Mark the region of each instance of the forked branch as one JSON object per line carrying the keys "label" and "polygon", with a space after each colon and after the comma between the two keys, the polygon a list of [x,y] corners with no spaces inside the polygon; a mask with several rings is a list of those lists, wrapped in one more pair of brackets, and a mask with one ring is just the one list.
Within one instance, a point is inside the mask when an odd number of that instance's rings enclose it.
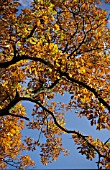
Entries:
{"label": "forked branch", "polygon": [[[66,72],[64,72],[59,69],[60,70],[56,70],[60,73],[61,77],[63,76],[65,77],[73,83],[75,83],[82,86],[94,94],[95,96],[99,101],[101,103],[109,110],[110,113],[110,105],[102,98],[101,97],[98,93],[99,92],[95,90],[97,89],[91,87],[85,83],[83,82],[70,77],[68,73]],[[54,67],[50,62],[43,59],[44,58],[36,57],[31,57],[27,55],[22,55],[21,57],[19,56],[15,58],[14,58],[10,61],[2,63],[0,63],[0,68],[6,68],[13,64],[15,64],[20,61],[23,60],[27,59],[28,60],[38,61],[42,63],[48,67],[53,69]]]}
{"label": "forked branch", "polygon": [[91,148],[101,157],[106,157],[106,156],[101,154],[99,150],[93,145],[89,142],[87,138],[89,136],[85,136],[80,133],[77,131],[73,130],[69,130],[61,126],[58,122],[53,112],[52,112],[48,109],[42,104],[40,102],[33,98],[29,97],[24,97],[26,96],[20,97],[18,94],[17,92],[17,94],[13,100],[11,102],[6,108],[1,110],[0,112],[0,116],[2,116],[9,115],[18,117],[23,118],[27,120],[29,120],[28,118],[18,115],[16,115],[9,113],[9,109],[10,109],[15,105],[22,100],[25,101],[30,101],[30,102],[38,104],[39,106],[40,107],[50,115],[51,115],[53,119],[56,126],[64,132],[70,134],[75,134],[80,138],[81,138],[86,142],[89,147],[90,148]]}

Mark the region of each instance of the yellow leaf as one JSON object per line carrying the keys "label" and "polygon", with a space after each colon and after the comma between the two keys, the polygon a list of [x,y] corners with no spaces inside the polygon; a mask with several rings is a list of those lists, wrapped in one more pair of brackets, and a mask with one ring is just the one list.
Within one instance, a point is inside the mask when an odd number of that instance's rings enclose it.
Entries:
{"label": "yellow leaf", "polygon": [[20,46],[22,45],[20,41],[18,41],[17,44],[17,46],[21,47]]}
{"label": "yellow leaf", "polygon": [[33,37],[31,38],[30,38],[29,42],[34,45],[36,44],[37,40],[37,39]]}
{"label": "yellow leaf", "polygon": [[58,63],[55,64],[57,65],[55,66],[60,67],[60,64]]}
{"label": "yellow leaf", "polygon": [[84,74],[86,72],[85,67],[80,67],[79,73],[80,72],[82,74]]}
{"label": "yellow leaf", "polygon": [[57,75],[57,78],[60,79],[60,76]]}
{"label": "yellow leaf", "polygon": [[54,27],[55,27],[56,31],[60,30],[59,25],[55,24]]}
{"label": "yellow leaf", "polygon": [[70,73],[69,72],[69,77],[72,78],[72,74]]}
{"label": "yellow leaf", "polygon": [[50,67],[49,71],[52,72],[52,69]]}
{"label": "yellow leaf", "polygon": [[41,24],[39,19],[36,23],[37,26],[40,26]]}
{"label": "yellow leaf", "polygon": [[110,163],[107,163],[105,167],[106,169],[110,169]]}

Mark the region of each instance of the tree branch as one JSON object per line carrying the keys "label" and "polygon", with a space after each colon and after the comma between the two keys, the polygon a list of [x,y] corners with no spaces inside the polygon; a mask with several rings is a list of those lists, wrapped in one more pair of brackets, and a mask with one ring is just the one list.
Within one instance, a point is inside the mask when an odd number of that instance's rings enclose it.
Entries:
{"label": "tree branch", "polygon": [[[62,130],[62,131],[67,133],[70,134],[76,134],[76,135],[84,140],[85,140],[89,147],[93,148],[95,152],[96,151],[100,157],[106,157],[106,156],[101,154],[98,149],[87,140],[87,137],[89,136],[85,136],[78,132],[74,130],[68,130],[60,125],[57,121],[56,116],[55,118],[54,113],[49,110],[38,101],[36,99],[29,97],[24,97],[26,96],[20,97],[17,91],[15,98],[11,101],[11,103],[5,108],[0,110],[0,116],[10,115],[13,116],[23,118],[27,120],[30,120],[26,117],[24,117],[20,115],[16,115],[11,113],[9,113],[9,109],[10,109],[20,101],[22,100],[25,101],[29,101],[37,104],[45,111],[49,113],[52,117],[56,126]],[[53,88],[55,84],[54,82],[51,86],[51,88]]]}
{"label": "tree branch", "polygon": [[[10,115],[13,116],[18,117],[28,120],[30,119],[21,115],[16,115],[12,113],[9,112],[9,110],[13,107],[21,100],[22,100],[22,97],[20,97],[18,92],[16,90],[16,94],[14,99],[12,100],[10,100],[12,101],[8,104],[9,105],[4,108],[0,110],[0,116]],[[31,92],[34,93],[34,97],[32,94],[27,94],[27,96],[30,96],[35,98],[37,95],[43,92],[51,92],[51,91],[60,80],[61,79],[58,79],[48,87],[39,88],[39,89],[35,91],[35,90]]]}
{"label": "tree branch", "polygon": [[26,42],[27,39],[31,38],[34,32],[37,27],[37,25],[35,25],[28,36],[22,40],[24,41],[22,42]]}
{"label": "tree branch", "polygon": [[82,86],[88,90],[92,92],[99,101],[101,103],[110,111],[110,105],[106,103],[108,102],[105,102],[105,100],[101,98],[97,91],[96,92],[95,88],[93,88],[83,82],[80,81],[70,77],[68,73],[64,72],[59,71],[61,72],[60,73],[61,75],[66,77],[66,78],[72,82]]}
{"label": "tree branch", "polygon": [[[58,79],[57,79],[53,82],[55,83],[53,83],[48,87],[43,87],[36,90],[34,90],[31,92],[35,94],[34,95],[34,97],[43,92],[51,92],[52,90],[58,83],[61,79],[62,78]],[[30,94],[30,96],[33,96],[33,95]]]}
{"label": "tree branch", "polygon": [[[66,78],[72,82],[73,82],[84,87],[90,91],[94,94],[97,99],[98,97],[99,102],[102,103],[110,112],[110,105],[105,102],[105,100],[101,98],[97,91],[93,88],[83,82],[80,81],[70,77],[68,73],[64,72],[62,72],[59,68],[58,72],[59,72],[61,76],[65,76]],[[18,56],[19,57],[14,58],[10,61],[4,63],[0,63],[0,67],[2,68],[6,68],[12,64],[18,63],[17,62],[22,60],[27,59],[35,61],[39,61],[44,64],[53,69],[54,66],[50,63],[50,62],[38,57],[39,58],[35,57],[31,57],[27,55],[22,55],[22,57]]]}
{"label": "tree branch", "polygon": [[15,98],[11,100],[12,101],[8,104],[9,105],[4,108],[0,110],[0,116],[4,116],[9,115],[21,118],[27,120],[28,120],[30,119],[26,117],[21,115],[16,115],[12,113],[9,112],[9,110],[13,107],[20,101],[20,97],[17,91],[16,94]]}
{"label": "tree branch", "polygon": [[28,60],[39,61],[44,64],[49,66],[49,67],[53,68],[53,65],[43,59],[39,57],[31,57],[27,55],[24,55],[20,56],[18,55],[15,59],[13,56],[12,60],[0,63],[0,68],[6,68],[14,64],[15,64],[20,61],[23,60],[27,59]]}
{"label": "tree branch", "polygon": [[45,111],[49,113],[52,117],[56,126],[62,130],[62,131],[67,133],[70,134],[75,134],[79,137],[80,137],[87,142],[88,146],[94,149],[94,152],[95,150],[98,154],[99,155],[101,156],[99,157],[106,157],[106,156],[101,154],[98,149],[87,140],[87,137],[89,136],[85,136],[78,132],[74,130],[68,130],[61,126],[57,121],[57,120],[54,115],[53,112],[52,112],[49,110],[38,101],[29,97],[21,97],[20,100],[28,101],[33,102],[37,104]]}
{"label": "tree branch", "polygon": [[37,101],[32,101],[34,102],[40,106],[43,110],[49,113],[52,117],[56,126],[64,132],[65,132],[69,134],[75,134],[79,137],[80,137],[87,142],[88,146],[94,149],[94,151],[96,151],[100,157],[106,157],[106,156],[101,154],[98,149],[87,140],[87,137],[89,136],[85,136],[78,132],[74,130],[68,130],[61,126],[57,121],[57,120],[54,115],[53,112],[52,112],[42,105],[41,103]]}

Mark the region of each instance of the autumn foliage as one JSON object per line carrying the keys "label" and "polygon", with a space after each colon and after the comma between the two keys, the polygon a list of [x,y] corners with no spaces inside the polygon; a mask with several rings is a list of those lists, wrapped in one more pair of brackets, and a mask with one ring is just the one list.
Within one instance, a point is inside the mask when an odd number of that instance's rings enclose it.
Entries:
{"label": "autumn foliage", "polygon": [[[72,130],[66,129],[65,114],[70,110],[80,118],[84,116],[87,118],[91,126],[95,125],[97,130],[105,129],[110,130],[110,107],[109,103],[110,99],[110,42],[110,31],[107,25],[107,12],[98,6],[102,2],[99,0],[34,0],[29,8],[21,8],[20,3],[15,0],[0,1],[0,17],[1,19],[0,34],[1,47],[0,52],[0,168],[5,168],[10,165],[17,167],[24,168],[30,166],[35,166],[29,155],[23,155],[24,150],[36,150],[36,146],[41,148],[41,162],[46,165],[50,162],[57,160],[61,152],[64,152],[64,156],[70,153],[62,146],[62,134],[71,134],[74,141],[78,147],[79,153],[86,156],[86,158],[91,160],[98,155],[97,165],[99,170],[102,166],[109,170],[110,166],[110,147],[109,138],[107,141],[103,142],[98,139],[94,139],[89,134],[85,135],[71,127]],[[31,129],[40,131],[38,140],[34,139],[30,136],[22,140],[22,131],[26,126]],[[32,113],[32,118],[30,121],[25,107],[24,109],[23,101],[29,101],[35,104]],[[66,101],[66,103],[61,102],[57,102],[57,95],[60,94],[65,98],[65,93],[70,96],[70,100]],[[45,140],[44,144],[40,138],[40,134],[44,134]]]}

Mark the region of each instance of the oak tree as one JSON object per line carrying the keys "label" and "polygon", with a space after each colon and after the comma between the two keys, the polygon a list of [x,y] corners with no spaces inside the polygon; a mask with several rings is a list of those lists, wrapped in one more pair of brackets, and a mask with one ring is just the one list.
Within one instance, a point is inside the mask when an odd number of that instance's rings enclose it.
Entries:
{"label": "oak tree", "polygon": [[[64,152],[64,155],[68,155],[68,151],[62,146],[62,134],[71,134],[73,140],[78,147],[78,151],[88,159],[91,160],[98,155],[97,165],[99,170],[102,166],[109,170],[110,166],[110,146],[109,139],[104,142],[99,139],[94,139],[88,133],[86,136],[72,127],[74,130],[70,130],[65,127],[66,122],[65,117],[66,113],[70,110],[76,114],[80,118],[85,116],[90,124],[96,126],[96,130],[101,130],[103,129],[110,130],[110,107],[109,103],[110,97],[110,69],[109,65],[110,61],[110,30],[107,26],[109,14],[98,6],[102,4],[101,0],[34,0],[29,8],[21,8],[20,3],[16,0],[1,0],[0,5],[0,20],[1,18],[0,35],[1,46],[0,53],[0,168],[5,168],[9,165],[16,167],[24,168],[29,166],[33,166],[34,164],[29,155],[23,155],[24,150],[35,150],[38,145],[41,149],[41,162],[46,165],[50,162],[57,160],[61,152]],[[25,128],[27,122],[27,127],[34,130],[36,129],[46,138],[45,142],[42,141],[39,134],[38,140],[34,139],[30,136],[22,140],[22,134],[21,130]],[[29,119],[22,101],[28,101],[35,104],[32,113],[32,120]],[[65,93],[70,96],[70,100],[66,101],[66,103],[61,102],[57,102],[56,98],[58,94],[62,95],[65,99]],[[109,4],[109,0],[105,1]]]}

